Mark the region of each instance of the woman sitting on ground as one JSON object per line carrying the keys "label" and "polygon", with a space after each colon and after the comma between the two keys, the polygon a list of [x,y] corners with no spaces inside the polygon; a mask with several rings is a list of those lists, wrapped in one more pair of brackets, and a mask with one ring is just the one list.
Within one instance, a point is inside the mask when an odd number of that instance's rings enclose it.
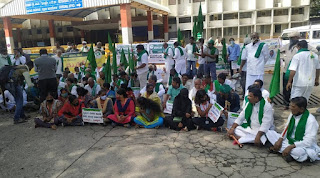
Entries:
{"label": "woman sitting on ground", "polygon": [[113,114],[113,103],[111,99],[107,97],[106,92],[106,90],[100,90],[98,94],[100,96],[93,102],[94,104],[94,108],[98,108],[102,110],[104,120],[104,124],[108,121],[107,116],[110,116],[108,115]]}
{"label": "woman sitting on ground", "polygon": [[86,108],[85,107],[84,103],[80,100],[74,95],[70,95],[68,98],[68,102],[65,103],[58,113],[59,117],[57,122],[55,122],[56,124],[57,125],[61,123],[63,127],[64,126],[68,125],[75,126],[83,126],[84,124],[82,118],[82,108]]}
{"label": "woman sitting on ground", "polygon": [[171,129],[181,131],[179,130],[189,131],[195,129],[195,127],[192,121],[192,117],[194,114],[192,111],[192,105],[191,101],[188,97],[188,90],[189,89],[183,88],[177,96],[175,97],[171,116],[165,118],[164,121],[165,126],[169,127]]}
{"label": "woman sitting on ground", "polygon": [[68,90],[66,88],[62,88],[60,91],[60,96],[58,98],[59,101],[63,104],[67,102],[69,94]]}
{"label": "woman sitting on ground", "polygon": [[88,90],[87,90],[82,87],[78,87],[77,89],[78,97],[79,100],[83,101],[84,104],[86,108],[91,108],[92,106],[92,102],[94,99],[88,92]]}
{"label": "woman sitting on ground", "polygon": [[218,131],[222,129],[218,127],[223,126],[224,120],[221,116],[215,123],[208,117],[208,113],[213,104],[215,104],[210,102],[210,97],[207,95],[205,90],[204,89],[200,89],[202,90],[197,91],[195,99],[196,108],[198,113],[198,115],[201,117],[193,118],[193,122],[197,127],[199,129],[203,129],[211,131]]}
{"label": "woman sitting on ground", "polygon": [[135,115],[135,106],[133,100],[129,98],[128,97],[125,89],[121,88],[117,90],[116,99],[116,101],[114,105],[114,114],[108,115],[110,116],[106,117],[112,121],[112,126],[114,127],[117,125],[122,125],[125,127],[129,127],[130,125],[130,123]]}
{"label": "woman sitting on ground", "polygon": [[162,125],[163,123],[163,119],[162,115],[163,115],[161,108],[161,105],[150,99],[148,99],[144,97],[140,97],[137,99],[137,103],[139,107],[139,114],[138,116],[134,118],[134,122],[138,125],[143,126],[146,128],[156,128]]}
{"label": "woman sitting on ground", "polygon": [[58,116],[58,112],[62,106],[63,104],[59,101],[54,99],[53,94],[49,92],[45,100],[41,103],[40,110],[40,114],[42,115],[34,119],[35,124],[35,128],[40,127],[51,128],[54,130],[58,129],[57,128],[55,124],[57,122]]}

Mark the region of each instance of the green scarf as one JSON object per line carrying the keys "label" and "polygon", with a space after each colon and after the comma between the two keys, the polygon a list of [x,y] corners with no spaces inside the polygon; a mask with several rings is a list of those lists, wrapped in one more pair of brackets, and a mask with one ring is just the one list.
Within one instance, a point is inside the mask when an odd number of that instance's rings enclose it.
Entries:
{"label": "green scarf", "polygon": [[259,45],[254,57],[257,58],[259,58],[262,50],[265,43],[261,42]]}
{"label": "green scarf", "polygon": [[134,80],[132,79],[130,79],[130,83],[131,87],[135,87],[134,84]]}
{"label": "green scarf", "polygon": [[137,61],[141,61],[141,58],[143,54],[147,53],[146,50],[142,50],[142,51],[138,53],[138,57]]}
{"label": "green scarf", "polygon": [[76,84],[71,84],[73,85],[69,86],[69,91],[70,93],[72,89],[75,85]]}
{"label": "green scarf", "polygon": [[7,56],[7,60],[9,65],[12,66],[12,62],[11,61],[10,56]]}
{"label": "green scarf", "polygon": [[[287,80],[288,80],[290,76],[290,72],[289,68],[292,60],[290,61],[285,73],[285,77],[283,77]],[[297,54],[304,51],[310,51],[306,48],[301,48],[303,49],[298,50]]]}
{"label": "green scarf", "polygon": [[174,57],[174,51],[171,47],[167,47],[165,51],[166,55],[164,55],[164,58],[167,59],[169,49],[172,49],[173,55]]}
{"label": "green scarf", "polygon": [[220,84],[217,79],[216,81],[215,79],[214,83],[215,87],[215,92],[220,92]]}
{"label": "green scarf", "polygon": [[245,47],[245,45],[243,45],[242,49],[241,49],[239,57],[237,63],[239,65],[241,65],[241,59],[242,53]]}
{"label": "green scarf", "polygon": [[182,56],[184,55],[184,53],[180,46],[176,47],[179,49],[181,57]]}
{"label": "green scarf", "polygon": [[161,87],[162,83],[156,83],[155,90],[156,93],[158,93],[160,89],[160,85]]}
{"label": "green scarf", "polygon": [[79,82],[81,79],[81,73],[79,72],[80,73],[75,73],[79,76],[77,77]]}
{"label": "green scarf", "polygon": [[211,50],[209,47],[210,51],[210,55],[214,55],[216,51],[216,48],[214,47],[213,46]]}
{"label": "green scarf", "polygon": [[91,95],[94,97],[96,94],[96,90],[97,84],[95,83],[92,89]]}
{"label": "green scarf", "polygon": [[[147,81],[149,78],[150,70],[147,75]],[[150,72],[153,74],[151,75],[154,75],[154,71]]]}
{"label": "green scarf", "polygon": [[[241,125],[243,128],[247,128],[248,126],[251,127],[251,117],[253,108],[253,104],[252,103],[248,103],[248,104],[245,110],[245,118],[247,122],[248,123],[245,123]],[[262,120],[264,113],[264,111],[265,101],[263,97],[260,101],[258,117],[260,125],[262,124]]]}
{"label": "green scarf", "polygon": [[198,52],[198,50],[195,43],[193,43],[192,45],[193,49],[192,47],[192,53]]}
{"label": "green scarf", "polygon": [[61,58],[61,64],[62,62],[61,68],[62,73],[64,70],[63,61],[63,57],[59,57]]}
{"label": "green scarf", "polygon": [[295,124],[295,120],[293,116],[291,118],[288,127],[287,134],[287,138],[289,142],[289,144],[294,144],[294,142],[298,141],[302,141],[305,133],[306,126],[307,120],[309,116],[309,111],[307,110],[305,110],[300,119],[295,131],[294,139],[292,138],[291,138],[294,128]]}
{"label": "green scarf", "polygon": [[[170,74],[169,80],[168,84],[169,82],[169,87],[172,83],[172,78],[173,78]],[[178,77],[178,76],[177,72],[174,76],[174,77]]]}

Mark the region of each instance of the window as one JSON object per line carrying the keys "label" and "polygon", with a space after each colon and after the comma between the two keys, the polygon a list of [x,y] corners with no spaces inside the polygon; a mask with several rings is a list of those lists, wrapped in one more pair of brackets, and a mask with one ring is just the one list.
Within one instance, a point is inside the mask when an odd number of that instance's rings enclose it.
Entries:
{"label": "window", "polygon": [[250,12],[246,12],[244,13],[240,13],[240,19],[247,18],[251,18],[252,17],[252,13]]}
{"label": "window", "polygon": [[37,29],[37,34],[42,34],[42,33],[41,29]]}
{"label": "window", "polygon": [[281,29],[281,25],[275,25],[275,33],[281,33],[282,32]]}
{"label": "window", "polygon": [[277,16],[288,15],[288,9],[278,9],[280,10],[275,10],[274,12],[274,16]]}
{"label": "window", "polygon": [[312,38],[315,39],[320,39],[320,30],[316,31],[313,31],[313,35]]}
{"label": "window", "polygon": [[222,15],[220,14],[214,14],[216,15],[211,15],[210,17],[210,21],[218,20],[222,20]]}
{"label": "window", "polygon": [[231,14],[224,14],[223,20],[224,19],[225,20],[238,19],[238,13],[233,13]]}
{"label": "window", "polygon": [[194,3],[199,2],[205,2],[205,0],[193,0]]}
{"label": "window", "polygon": [[240,34],[243,35],[251,34],[251,26],[247,26],[243,27],[240,27]]}
{"label": "window", "polygon": [[300,39],[309,39],[309,32],[300,32]]}
{"label": "window", "polygon": [[257,13],[257,17],[267,17],[271,16],[271,11],[258,11]]}
{"label": "window", "polygon": [[[197,19],[197,16],[193,16],[193,21],[197,21],[198,17]],[[203,16],[203,23],[206,19],[205,20],[206,16]]]}
{"label": "window", "polygon": [[67,32],[72,32],[73,31],[73,27],[67,27]]}
{"label": "window", "polygon": [[46,33],[50,33],[48,28],[47,30],[46,28]]}
{"label": "window", "polygon": [[58,30],[58,32],[62,32],[62,27],[59,27]]}
{"label": "window", "polygon": [[176,5],[176,0],[169,0],[169,5]]}
{"label": "window", "polygon": [[171,24],[176,24],[176,18],[169,18],[168,23]]}
{"label": "window", "polygon": [[293,8],[291,14],[293,15],[304,14],[304,8]]}
{"label": "window", "polygon": [[186,17],[182,18],[179,18],[179,23],[190,23],[191,21],[191,17]]}

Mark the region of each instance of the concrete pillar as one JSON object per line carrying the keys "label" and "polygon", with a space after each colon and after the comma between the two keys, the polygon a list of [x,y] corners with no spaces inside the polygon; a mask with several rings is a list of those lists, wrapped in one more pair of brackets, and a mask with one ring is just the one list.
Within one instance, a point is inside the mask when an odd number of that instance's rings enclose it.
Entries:
{"label": "concrete pillar", "polygon": [[168,15],[163,15],[163,19],[164,31],[164,40],[167,41],[169,40],[168,32],[169,28],[168,23]]}
{"label": "concrete pillar", "polygon": [[153,20],[152,11],[147,11],[147,15],[148,29],[148,40],[152,40],[154,39],[153,24]]}
{"label": "concrete pillar", "polygon": [[21,32],[20,28],[17,28],[17,35],[18,47],[21,48],[22,48],[22,42],[21,44],[22,40],[21,36]]}
{"label": "concrete pillar", "polygon": [[55,46],[55,36],[56,38],[55,31],[54,20],[50,20],[48,21],[49,25],[49,29],[50,37],[50,42],[51,46]]}
{"label": "concrete pillar", "polygon": [[85,34],[84,30],[80,30],[81,40],[81,44],[82,42],[83,41],[85,40]]}
{"label": "concrete pillar", "polygon": [[11,18],[9,17],[4,17],[3,20],[4,28],[6,43],[8,54],[13,54],[13,49],[15,48],[14,43],[12,29]]}
{"label": "concrete pillar", "polygon": [[131,8],[130,4],[121,4],[120,6],[120,10],[121,24],[122,38],[123,44],[129,44],[133,43],[132,26],[131,12]]}

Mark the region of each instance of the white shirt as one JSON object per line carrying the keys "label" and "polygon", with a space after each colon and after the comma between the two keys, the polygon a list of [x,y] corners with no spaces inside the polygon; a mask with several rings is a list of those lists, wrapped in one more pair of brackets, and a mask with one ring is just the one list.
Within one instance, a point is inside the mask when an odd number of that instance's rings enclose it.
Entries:
{"label": "white shirt", "polygon": [[246,45],[245,49],[242,54],[243,54],[242,56],[245,61],[246,58],[247,68],[247,74],[252,75],[263,75],[264,73],[264,68],[265,64],[269,58],[270,55],[269,54],[268,46],[266,43],[263,47],[260,55],[258,59],[257,57],[256,59],[255,54],[261,42],[261,40],[254,45],[251,43],[247,45]]}
{"label": "white shirt", "polygon": [[225,79],[224,85],[229,85],[233,90],[234,92],[235,90],[235,86],[232,82],[231,80],[227,79]]}
{"label": "white shirt", "polygon": [[62,69],[62,61],[61,57],[55,56],[53,57],[56,59],[57,67],[56,74],[61,74],[62,75],[63,74]]}
{"label": "white shirt", "polygon": [[[293,79],[293,86],[300,86],[298,87],[307,86],[314,86],[316,74],[316,69],[320,69],[319,58],[318,60],[318,55],[313,52],[309,51],[302,51],[293,56],[293,58],[289,67],[289,70],[296,71],[295,75]],[[313,54],[313,58],[311,57]]]}
{"label": "white shirt", "polygon": [[190,90],[189,95],[189,99],[194,102],[195,97],[198,90],[194,87]]}
{"label": "white shirt", "polygon": [[190,44],[187,44],[185,48],[186,50],[187,56],[187,60],[190,61],[196,61],[197,59],[197,55],[196,57],[193,53],[193,45],[189,43]]}
{"label": "white shirt", "polygon": [[[314,116],[310,113],[309,112],[309,117],[308,117],[305,130],[305,134],[302,141],[298,141],[294,142],[295,146],[298,147],[310,147],[315,144],[316,146],[317,142],[317,135],[319,126],[317,121]],[[293,139],[296,131],[296,128],[300,120],[302,115],[298,115],[300,116],[294,116],[295,122],[295,124],[293,132],[291,136]],[[281,136],[283,135],[284,141],[288,142],[287,136],[287,132],[284,134],[283,134],[284,130],[281,135]],[[292,114],[290,114],[287,121],[285,129],[288,125],[292,116]]]}
{"label": "white shirt", "polygon": [[174,55],[173,54],[173,49],[168,47],[167,49],[166,47],[165,52],[168,48],[167,55],[167,58],[165,59],[166,63],[168,63],[170,65],[174,65],[174,60],[172,59]]}
{"label": "white shirt", "polygon": [[[88,94],[92,95],[92,89],[89,85],[88,83],[84,88],[84,89],[88,90]],[[98,84],[97,83],[95,95],[96,97],[101,89],[100,85]]]}
{"label": "white shirt", "polygon": [[163,70],[162,70],[158,68],[156,69],[158,70],[154,71],[154,75],[158,76],[157,77],[157,81],[158,80],[162,79],[162,74],[164,73]]}
{"label": "white shirt", "polygon": [[59,97],[61,93],[60,91],[61,89],[66,87],[66,83],[64,82],[62,82],[60,81],[57,88],[58,91],[57,92]]}
{"label": "white shirt", "polygon": [[[246,55],[245,57],[246,53],[245,50],[246,52],[246,48],[244,48],[242,52],[241,59],[242,60],[246,60]],[[246,73],[247,69],[247,61],[243,66],[242,71],[245,71]]]}
{"label": "white shirt", "polygon": [[73,86],[71,90],[71,94],[77,96],[78,98],[77,89],[77,85]]}
{"label": "white shirt", "polygon": [[181,56],[180,51],[178,48],[179,48],[178,46],[176,49],[175,47],[175,54],[173,58],[174,58],[174,60],[178,61],[176,62],[180,61],[178,62],[182,61],[185,61],[185,52],[183,48],[181,46],[180,49],[181,48],[184,54],[184,55]]}
{"label": "white shirt", "polygon": [[[206,57],[203,58],[200,56],[198,60],[198,64],[204,64],[206,60]],[[205,52],[202,53],[205,53],[206,50],[207,52],[207,48],[204,44],[203,46],[203,50]],[[201,47],[199,50],[199,51],[201,55],[202,51]]]}
{"label": "white shirt", "polygon": [[138,75],[141,74],[142,74],[148,71],[148,57],[147,53],[144,53],[141,57],[141,61],[137,61],[137,67],[141,66],[142,64],[146,64],[145,67],[141,68],[136,70]]}
{"label": "white shirt", "polygon": [[26,58],[23,56],[21,56],[17,58],[13,58],[12,60],[12,64],[17,65],[25,65],[26,63]]}
{"label": "white shirt", "polygon": [[[162,84],[161,86],[160,84],[159,89],[158,93],[157,93],[159,97],[161,97],[165,94],[165,90]],[[142,89],[141,89],[140,93],[141,95],[146,92],[146,86]],[[155,89],[154,87],[154,91],[155,93]]]}
{"label": "white shirt", "polygon": [[83,46],[81,50],[81,52],[88,52],[89,51],[89,47],[87,46]]}
{"label": "white shirt", "polygon": [[[264,110],[264,114],[262,119],[262,123],[260,126],[259,119],[259,112],[260,102],[257,103],[253,106],[251,118],[251,129],[256,133],[259,131],[261,131],[265,133],[273,127],[273,123],[274,121],[272,107],[270,103],[266,101],[265,103]],[[248,105],[248,102],[245,107],[241,112],[239,115],[239,117],[234,121],[240,126],[245,120],[245,110]]]}
{"label": "white shirt", "polygon": [[192,83],[189,81],[188,80],[184,86],[182,82],[181,83],[183,86],[184,87],[188,89],[190,92],[190,90],[192,87]]}

